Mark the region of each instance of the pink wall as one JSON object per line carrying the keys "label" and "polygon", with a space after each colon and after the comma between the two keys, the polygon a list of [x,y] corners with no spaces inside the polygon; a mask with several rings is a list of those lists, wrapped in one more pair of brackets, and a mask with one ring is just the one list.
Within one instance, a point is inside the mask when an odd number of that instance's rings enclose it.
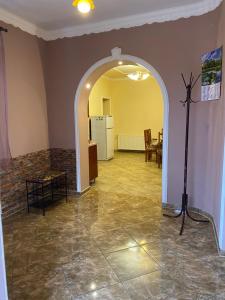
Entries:
{"label": "pink wall", "polygon": [[[225,86],[224,81],[225,77],[223,76],[222,96],[222,100],[216,111],[217,115],[221,116],[220,119],[220,125],[214,130],[217,134],[214,135],[219,136],[216,141],[219,145],[219,153],[217,153],[215,148],[215,153],[213,153],[217,159],[217,163],[216,167],[221,171],[219,172],[220,178],[215,184],[217,184],[217,189],[219,192],[216,203],[215,216],[216,220],[220,219],[219,230],[220,245],[221,249],[225,250],[225,187],[224,183],[225,179],[225,101],[224,103],[225,97]],[[222,5],[221,16],[219,25],[218,38],[218,45],[225,44],[225,35],[224,31],[225,25],[225,4],[224,1]],[[225,73],[225,50],[223,47],[223,74]],[[218,172],[214,166],[214,173],[217,174]],[[223,172],[221,169],[223,163]]]}
{"label": "pink wall", "polygon": [[[208,119],[207,123],[208,133],[208,137],[206,147],[207,147],[205,165],[206,163],[205,186],[205,192],[203,196],[206,200],[207,205],[203,208],[207,210],[213,215],[217,228],[220,240],[220,245],[221,249],[225,250],[225,206],[221,205],[221,201],[224,202],[225,194],[221,194],[222,190],[222,184],[224,184],[224,178],[222,178],[223,168],[225,137],[225,86],[224,82],[225,66],[225,52],[223,52],[224,57],[223,60],[223,77],[222,96],[220,101],[215,101],[208,104]],[[225,25],[225,3],[223,2],[221,9],[217,40],[217,45],[218,47],[225,44],[225,35],[224,31]]]}
{"label": "pink wall", "polygon": [[[121,47],[123,54],[128,54],[142,58],[150,64],[159,72],[167,87],[170,101],[169,137],[168,196],[169,203],[180,203],[182,188],[183,167],[184,153],[184,122],[185,110],[179,102],[185,96],[183,84],[180,77],[181,72],[188,74],[192,71],[197,75],[200,71],[200,60],[201,54],[214,48],[217,42],[218,18],[221,11],[217,10],[204,16],[159,24],[147,25],[139,28],[125,29],[81,37],[52,41],[47,44],[45,57],[46,67],[46,79],[49,119],[50,147],[74,148],[74,98],[77,87],[81,78],[88,68],[97,61],[110,55],[110,50],[116,46]],[[189,189],[191,196],[191,204],[202,208],[208,206],[203,197],[198,196],[204,193],[205,176],[205,170],[204,147],[207,141],[204,137],[208,127],[209,104],[198,104],[193,108],[192,123],[192,142],[197,141],[196,145],[191,147],[192,166],[189,177],[195,177],[199,185],[190,181]],[[203,176],[202,180],[199,176]]]}
{"label": "pink wall", "polygon": [[9,29],[9,33],[4,33],[4,38],[6,58],[6,71],[8,90],[9,122],[9,135],[11,152],[13,157],[48,148],[49,147],[48,138],[48,124],[45,87],[42,62],[40,54],[40,46],[42,42],[36,38],[24,32],[9,25],[2,24]]}
{"label": "pink wall", "polygon": [[[9,125],[11,150],[14,157],[49,147],[48,138],[49,133],[50,147],[73,148],[75,144],[74,117],[74,98],[77,87],[83,75],[93,64],[101,59],[110,55],[111,49],[117,46],[121,48],[123,53],[139,57],[145,60],[159,72],[167,87],[170,101],[169,136],[168,189],[168,202],[176,204],[180,203],[182,191],[184,150],[184,126],[185,110],[179,102],[186,95],[180,76],[181,71],[188,75],[192,71],[196,74],[200,73],[200,56],[205,52],[223,44],[225,37],[223,31],[225,19],[225,10],[224,6],[206,15],[177,21],[150,25],[129,29],[125,29],[80,37],[63,39],[50,42],[44,42],[8,25],[9,33],[5,34],[6,61],[9,101]],[[191,205],[207,211],[214,216],[218,231],[220,231],[220,204],[224,133],[224,100],[210,103],[199,103],[192,106],[190,148],[189,191]],[[196,100],[200,97],[200,86],[195,91]],[[46,106],[46,92],[47,98],[48,118]],[[225,95],[223,90],[223,100]]]}
{"label": "pink wall", "polygon": [[[221,249],[225,250],[225,239],[220,238],[225,235],[225,228],[222,228],[222,214],[224,218],[225,212],[221,213],[221,208],[224,210],[221,206],[222,173],[223,169],[224,144],[225,124],[225,105],[224,101],[225,97],[225,86],[223,82],[222,95],[220,101],[213,101],[205,103],[200,103],[193,105],[192,124],[192,135],[191,135],[193,147],[191,155],[190,174],[190,185],[192,197],[194,201],[194,206],[210,213],[214,218],[215,223],[220,240],[219,240]],[[224,28],[225,24],[225,3],[223,3],[219,14],[218,21],[219,19],[217,34],[215,35],[216,39],[216,46],[220,47],[224,44],[225,40]],[[223,64],[223,74],[225,74],[225,64]]]}

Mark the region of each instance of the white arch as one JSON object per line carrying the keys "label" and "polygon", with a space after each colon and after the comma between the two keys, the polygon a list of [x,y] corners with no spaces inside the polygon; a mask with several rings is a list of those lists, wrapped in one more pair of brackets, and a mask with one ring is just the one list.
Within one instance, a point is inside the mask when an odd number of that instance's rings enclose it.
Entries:
{"label": "white arch", "polygon": [[[169,100],[167,90],[164,82],[159,73],[147,62],[141,58],[130,55],[123,55],[120,48],[114,48],[112,51],[112,56],[107,57],[98,61],[93,65],[89,68],[83,76],[78,86],[75,97],[74,113],[75,115],[75,137],[76,159],[77,188],[77,192],[81,193],[90,187],[88,186],[82,187],[81,173],[82,167],[81,155],[84,155],[82,150],[80,146],[80,128],[79,109],[81,94],[83,90],[91,75],[95,73],[100,68],[114,63],[114,66],[118,66],[118,60],[131,62],[136,64],[140,64],[150,71],[157,81],[161,89],[163,95],[164,107],[164,125],[163,130],[164,134],[163,141],[163,147],[162,180],[162,202],[167,204],[167,192],[168,170],[168,147],[169,125]],[[100,74],[101,76],[105,71]],[[88,161],[88,156],[86,158]]]}

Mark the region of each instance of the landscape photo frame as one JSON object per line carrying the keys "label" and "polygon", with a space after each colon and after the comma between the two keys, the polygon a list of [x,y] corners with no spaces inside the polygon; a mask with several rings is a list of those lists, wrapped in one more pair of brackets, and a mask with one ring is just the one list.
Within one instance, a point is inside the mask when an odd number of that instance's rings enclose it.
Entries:
{"label": "landscape photo frame", "polygon": [[202,76],[201,97],[201,101],[206,101],[219,100],[221,96],[222,73],[222,65],[223,51],[223,47],[220,47],[210,52],[206,53],[201,57],[202,65]]}

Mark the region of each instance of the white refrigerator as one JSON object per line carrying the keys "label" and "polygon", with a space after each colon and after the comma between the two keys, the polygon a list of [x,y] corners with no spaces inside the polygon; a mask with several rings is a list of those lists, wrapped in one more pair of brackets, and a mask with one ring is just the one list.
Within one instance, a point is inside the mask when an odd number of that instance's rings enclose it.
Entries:
{"label": "white refrigerator", "polygon": [[97,150],[98,160],[109,160],[113,158],[114,156],[114,144],[113,121],[113,117],[111,116],[94,116],[96,117],[91,117],[91,139],[95,142],[97,143]]}

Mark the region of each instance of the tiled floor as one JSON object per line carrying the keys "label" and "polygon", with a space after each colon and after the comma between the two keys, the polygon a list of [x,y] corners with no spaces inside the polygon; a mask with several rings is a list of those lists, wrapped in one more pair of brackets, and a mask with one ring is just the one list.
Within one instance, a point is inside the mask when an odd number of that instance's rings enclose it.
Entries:
{"label": "tiled floor", "polygon": [[120,153],[112,162],[100,162],[100,175],[95,186],[86,194],[79,198],[71,197],[68,203],[60,202],[54,207],[49,208],[45,217],[35,210],[29,215],[22,215],[7,221],[4,225],[8,280],[10,299],[21,300],[69,299],[78,300],[100,299],[104,300],[113,299],[118,300],[169,299],[192,300],[203,299],[220,300],[225,299],[225,258],[218,257],[213,231],[211,224],[201,224],[188,222],[183,237],[179,236],[179,220],[173,220],[162,217],[161,202],[161,172],[154,163],[144,163],[144,154],[130,154]]}

